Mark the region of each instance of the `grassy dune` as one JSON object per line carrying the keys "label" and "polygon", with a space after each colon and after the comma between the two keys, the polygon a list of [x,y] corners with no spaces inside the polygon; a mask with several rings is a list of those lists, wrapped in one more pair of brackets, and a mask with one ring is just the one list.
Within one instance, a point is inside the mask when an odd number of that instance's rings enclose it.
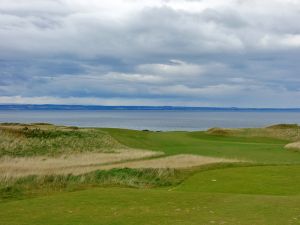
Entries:
{"label": "grassy dune", "polygon": [[30,124],[26,125],[18,124],[2,124],[0,127],[0,156],[28,156],[47,155],[54,156],[64,154],[80,152],[112,152],[116,149],[121,148],[126,148],[126,146],[122,145],[109,135],[107,133],[100,130],[88,129],[79,129],[76,127],[68,127],[40,124]]}
{"label": "grassy dune", "polygon": [[[62,127],[46,124],[1,124],[0,129],[0,173],[2,163],[19,165],[18,161],[27,160],[38,166],[60,161],[62,166],[72,162],[67,161],[79,155],[81,162],[89,161],[83,155],[90,155],[90,161],[97,166],[85,172],[76,161],[77,170],[84,171],[77,174],[73,173],[57,174],[53,173],[41,174],[37,172],[29,176],[14,177],[8,176],[0,180],[0,225],[22,225],[47,224],[51,225],[86,224],[93,225],[162,224],[187,225],[200,224],[265,225],[300,224],[300,152],[284,147],[290,143],[298,143],[300,139],[299,126],[282,124],[258,129],[228,129],[214,128],[207,131],[195,132],[159,132],[118,129],[81,129],[73,127]],[[105,166],[97,164],[107,156],[117,154],[124,151],[140,151],[165,153],[157,159],[145,159],[118,163],[110,162]],[[33,172],[40,169],[31,167]],[[200,158],[202,164],[196,164]]]}

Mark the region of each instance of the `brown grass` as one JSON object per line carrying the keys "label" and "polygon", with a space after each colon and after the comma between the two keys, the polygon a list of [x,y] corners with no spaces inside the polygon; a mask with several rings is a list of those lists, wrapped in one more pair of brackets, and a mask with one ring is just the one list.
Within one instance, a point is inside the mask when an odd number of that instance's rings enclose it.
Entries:
{"label": "brown grass", "polygon": [[26,156],[32,157],[33,156],[42,156],[40,155],[56,156],[66,154],[70,154],[86,152],[114,152],[114,149],[124,149],[128,147],[121,144],[107,133],[96,129],[77,129],[70,127],[61,127],[52,125],[32,125],[30,124],[26,126],[16,125],[8,125],[4,126],[3,123],[0,127],[0,157],[5,156],[17,157]]}
{"label": "brown grass", "polygon": [[3,180],[3,178],[17,177],[22,177],[32,175],[42,175],[65,174],[81,174],[89,172],[97,169],[101,165],[102,165],[125,161],[152,157],[160,155],[164,153],[158,152],[148,151],[142,150],[124,149],[117,152],[111,153],[80,153],[69,155],[64,155],[57,157],[44,157],[40,156],[32,157],[20,157],[16,158],[8,157],[4,157],[0,158],[0,176]]}
{"label": "brown grass", "polygon": [[163,168],[186,168],[198,166],[215,163],[230,162],[240,162],[240,160],[227,159],[202,156],[185,154],[179,154],[181,155],[176,155],[147,160],[142,160],[131,162],[127,162],[111,165],[107,165],[98,167],[98,169],[106,169],[119,168]]}
{"label": "brown grass", "polygon": [[215,135],[225,135],[223,136],[228,135],[234,134],[233,133],[232,129],[218,128],[215,127],[215,128],[208,129],[207,132],[207,133]]}
{"label": "brown grass", "polygon": [[296,125],[284,124],[278,124],[280,125],[275,125],[264,128],[234,128],[230,129],[220,128],[212,128],[206,131],[209,134],[223,136],[245,137],[264,137],[273,138],[292,141],[299,141],[300,139],[300,127]]}
{"label": "brown grass", "polygon": [[0,159],[0,179],[6,179],[23,177],[31,175],[36,175],[40,176],[49,175],[64,175],[69,174],[78,175],[97,170],[107,170],[115,168],[153,168],[158,169],[175,168],[173,169],[187,168],[216,163],[235,162],[240,162],[239,160],[218,158],[194,155],[183,154],[152,159],[144,159],[147,158],[154,157],[162,155],[164,153],[151,151],[137,150],[127,150],[121,150],[117,153],[81,153],[56,157],[24,157],[18,158],[4,157]]}

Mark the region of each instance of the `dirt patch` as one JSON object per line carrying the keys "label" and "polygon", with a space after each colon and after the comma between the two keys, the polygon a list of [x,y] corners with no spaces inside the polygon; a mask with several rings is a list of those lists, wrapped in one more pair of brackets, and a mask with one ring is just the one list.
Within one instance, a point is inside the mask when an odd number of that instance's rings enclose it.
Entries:
{"label": "dirt patch", "polygon": [[180,154],[181,155],[177,155],[147,160],[141,160],[132,162],[128,162],[111,165],[102,166],[98,167],[98,169],[102,169],[123,168],[186,168],[198,166],[202,165],[215,163],[230,162],[239,162],[239,160],[235,160],[229,159],[219,158],[200,156],[196,155]]}
{"label": "dirt patch", "polygon": [[128,149],[123,150],[119,150],[119,152],[109,153],[81,153],[69,155],[63,155],[59,157],[44,157],[40,156],[36,157],[21,157],[17,158],[7,157],[2,157],[0,160],[0,178],[17,177],[22,177],[30,175],[38,175],[61,174],[81,174],[95,170],[101,165],[109,164],[123,161],[140,159],[152,157],[161,155],[164,153],[159,152],[140,150]]}

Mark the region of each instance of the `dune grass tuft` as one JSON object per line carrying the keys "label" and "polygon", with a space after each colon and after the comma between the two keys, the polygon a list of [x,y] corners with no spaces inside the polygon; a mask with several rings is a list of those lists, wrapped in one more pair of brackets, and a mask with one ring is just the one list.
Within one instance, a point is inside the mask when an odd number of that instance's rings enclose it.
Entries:
{"label": "dune grass tuft", "polygon": [[48,155],[52,156],[71,153],[86,152],[112,152],[117,148],[126,148],[104,131],[93,129],[80,129],[72,127],[58,127],[46,124],[38,124],[25,125],[15,124],[3,125],[0,126],[0,157],[5,155],[16,157],[27,156]]}
{"label": "dune grass tuft", "polygon": [[54,175],[36,176],[36,175],[18,178],[1,178],[0,183],[0,201],[5,201],[15,199],[21,199],[25,197],[30,197],[42,194],[42,195],[63,191],[72,191],[82,189],[93,186],[119,186],[139,188],[161,187],[179,184],[190,171],[183,171],[172,169],[135,169],[123,168],[121,169],[113,169],[106,171],[100,170],[81,175]]}
{"label": "dune grass tuft", "polygon": [[234,129],[218,128],[212,128],[206,131],[207,134],[219,136],[225,136],[246,137],[264,137],[273,138],[291,141],[295,141],[300,140],[300,126],[297,124],[275,124],[277,125],[273,125],[263,128],[238,128]]}

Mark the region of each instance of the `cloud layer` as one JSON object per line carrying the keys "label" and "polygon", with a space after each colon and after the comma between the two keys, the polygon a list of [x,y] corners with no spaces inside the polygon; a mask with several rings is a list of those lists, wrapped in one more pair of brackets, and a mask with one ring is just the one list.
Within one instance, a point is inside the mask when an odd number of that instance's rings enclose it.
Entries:
{"label": "cloud layer", "polygon": [[82,0],[1,0],[0,11],[0,103],[48,103],[126,105],[176,105],[266,107],[300,107],[300,66],[298,62],[300,56],[300,2],[296,0],[171,0],[116,0],[110,1]]}

